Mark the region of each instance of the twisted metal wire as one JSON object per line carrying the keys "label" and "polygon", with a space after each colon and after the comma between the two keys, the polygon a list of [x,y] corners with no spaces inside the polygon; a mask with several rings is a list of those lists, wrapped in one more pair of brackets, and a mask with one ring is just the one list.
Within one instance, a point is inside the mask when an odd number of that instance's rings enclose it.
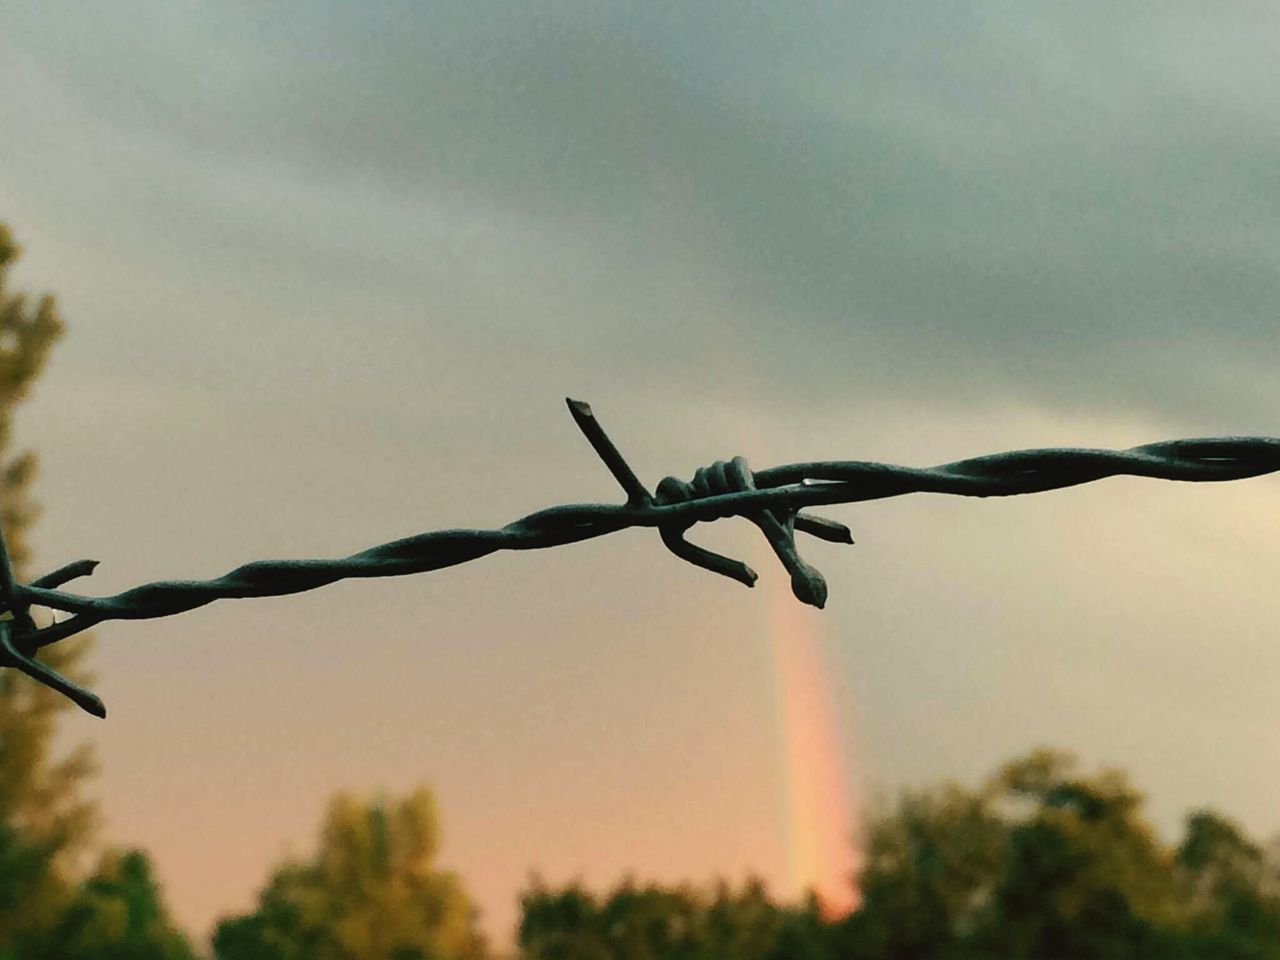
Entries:
{"label": "twisted metal wire", "polygon": [[[461,564],[500,550],[541,549],[590,539],[632,527],[656,527],[665,546],[683,560],[751,586],[758,577],[746,564],[687,542],[684,534],[695,524],[738,515],[758,525],[791,578],[793,594],[803,602],[822,608],[828,588],[820,573],[801,559],[794,544],[797,531],[831,542],[853,543],[845,525],[805,513],[803,507],[880,499],[921,492],[980,497],[1019,495],[1057,489],[1118,475],[1196,482],[1236,480],[1280,471],[1280,438],[1236,437],[1166,441],[1119,451],[1069,448],[1014,451],[922,468],[858,461],[822,461],[793,464],[752,472],[740,456],[698,470],[690,483],[668,476],[650,495],[583,401],[567,400],[572,417],[628,497],[624,504],[570,504],[543,509],[496,529],[455,529],[422,533],[339,558],[251,561],[216,579],[151,582],[105,598],[84,596],[58,589],[71,580],[92,573],[97,561],[78,560],[24,585],[15,581],[0,531],[0,655],[0,667],[13,667],[71,699],[89,713],[106,716],[100,698],[40,663],[35,651],[107,620],[165,617],[188,611],[220,599],[277,596],[307,591],[346,579],[409,575]],[[70,614],[69,618],[38,628],[29,610],[33,604]]]}

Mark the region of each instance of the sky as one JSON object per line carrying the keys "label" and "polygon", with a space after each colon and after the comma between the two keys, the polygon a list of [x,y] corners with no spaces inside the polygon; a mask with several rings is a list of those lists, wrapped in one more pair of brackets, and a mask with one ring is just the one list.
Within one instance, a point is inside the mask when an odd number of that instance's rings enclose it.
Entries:
{"label": "sky", "polygon": [[[337,556],[425,529],[499,525],[551,503],[619,500],[617,487],[567,417],[563,397],[584,398],[647,483],[740,453],[757,467],[822,458],[926,465],[1027,446],[1122,447],[1174,437],[1277,433],[1280,281],[1280,99],[1273,68],[1280,13],[1273,4],[668,2],[182,3],[0,3],[0,213],[26,251],[13,279],[26,290],[55,292],[68,329],[14,431],[40,457],[38,566],[91,556],[103,563],[83,590],[107,594],[148,580],[215,576],[250,558]],[[342,584],[291,598],[220,603],[176,618],[99,627],[93,663],[109,719],[71,718],[64,738],[96,745],[104,841],[149,849],[179,919],[201,936],[221,913],[246,909],[274,863],[309,850],[326,798],[337,790],[436,790],[444,822],[444,863],[464,875],[496,940],[506,939],[531,870],[552,882],[762,876],[788,897],[806,881],[796,797],[842,793],[806,822],[830,825],[908,786],[977,779],[1020,752],[1050,744],[1131,772],[1169,838],[1190,808],[1216,806],[1263,837],[1280,831],[1280,699],[1277,479],[1215,485],[1124,479],[996,502],[924,495],[825,510],[852,527],[858,545],[802,544],[832,589],[826,611],[779,615],[787,581],[750,525],[723,521],[692,536],[762,572],[755,592],[675,561],[646,530],[405,579]]]}

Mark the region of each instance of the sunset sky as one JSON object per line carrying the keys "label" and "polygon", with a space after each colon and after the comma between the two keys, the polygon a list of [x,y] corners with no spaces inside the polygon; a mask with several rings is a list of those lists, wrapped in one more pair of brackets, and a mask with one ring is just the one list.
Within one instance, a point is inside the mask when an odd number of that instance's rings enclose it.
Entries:
{"label": "sunset sky", "polygon": [[[646,483],[741,453],[756,467],[809,459],[863,459],[922,465],[1028,446],[1120,447],[1184,436],[1280,433],[1280,85],[1275,80],[1280,11],[1273,3],[660,2],[0,3],[0,214],[25,250],[14,280],[56,294],[69,331],[16,422],[17,441],[40,454],[38,568],[91,556],[102,563],[83,591],[106,594],[154,579],[213,577],[250,558],[336,556],[425,529],[499,525],[548,504],[621,498],[564,409],[564,396],[586,399]],[[825,612],[790,606],[786,577],[750,524],[725,521],[690,538],[748,561],[762,574],[755,591],[680,563],[646,530],[405,579],[348,583],[285,599],[225,602],[175,619],[101,626],[92,661],[109,719],[69,718],[64,741],[96,744],[104,841],[150,850],[179,920],[202,936],[220,913],[247,908],[275,862],[308,850],[333,791],[433,787],[444,815],[444,862],[462,874],[501,943],[532,870],[551,882],[763,876],[784,896],[850,868],[856,812],[904,786],[977,778],[1021,751],[1048,744],[1130,770],[1168,836],[1191,807],[1214,805],[1263,837],[1280,831],[1280,477],[1214,486],[1122,479],[1002,502],[919,496],[825,510],[853,528],[857,545],[802,544],[832,590]]]}

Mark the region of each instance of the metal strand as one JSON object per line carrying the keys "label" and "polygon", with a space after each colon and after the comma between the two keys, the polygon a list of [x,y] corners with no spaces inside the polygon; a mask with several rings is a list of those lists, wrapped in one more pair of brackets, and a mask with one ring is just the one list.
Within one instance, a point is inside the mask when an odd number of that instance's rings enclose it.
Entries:
{"label": "metal strand", "polygon": [[[822,607],[828,592],[821,574],[801,559],[794,544],[797,530],[830,542],[853,543],[849,529],[842,524],[800,512],[802,507],[882,499],[920,492],[976,497],[1009,496],[1059,489],[1118,475],[1196,482],[1230,481],[1280,471],[1280,438],[1234,437],[1166,441],[1123,450],[1051,449],[1013,451],[923,468],[857,461],[823,461],[786,465],[752,472],[741,457],[697,470],[691,483],[668,476],[651,496],[584,402],[568,400],[576,424],[627,495],[626,504],[570,504],[543,509],[496,529],[454,529],[418,534],[335,559],[260,560],[247,563],[213,580],[154,581],[107,597],[89,597],[58,589],[68,581],[92,573],[95,561],[76,561],[23,585],[14,579],[0,530],[0,611],[12,619],[0,620],[0,667],[11,666],[65,695],[95,716],[106,715],[99,699],[34,659],[34,651],[108,620],[157,618],[182,613],[221,599],[277,596],[313,590],[344,579],[411,575],[469,562],[500,550],[542,549],[599,537],[631,527],[657,528],[665,546],[677,557],[752,587],[757,576],[747,565],[687,542],[684,535],[696,523],[737,516],[756,523],[791,577],[793,592],[803,602]],[[38,629],[28,611],[33,603],[72,615]]]}

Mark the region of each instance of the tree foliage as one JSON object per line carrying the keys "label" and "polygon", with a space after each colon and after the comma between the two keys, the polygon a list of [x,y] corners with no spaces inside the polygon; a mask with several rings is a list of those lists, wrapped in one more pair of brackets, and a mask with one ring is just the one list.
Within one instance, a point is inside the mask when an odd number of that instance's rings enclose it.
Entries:
{"label": "tree foliage", "polygon": [[[56,758],[53,743],[57,719],[70,704],[62,697],[9,669],[0,671],[0,958],[48,932],[72,896],[71,870],[93,824],[93,806],[80,797],[79,786],[94,767],[89,749],[82,747]],[[8,288],[9,273],[20,251],[7,228],[0,223],[0,519],[16,571],[23,577],[30,557],[28,534],[38,511],[30,494],[37,461],[32,453],[12,451],[11,434],[14,408],[26,397],[63,329],[53,299],[46,296],[34,302]],[[77,666],[85,653],[87,638],[45,650],[40,656],[62,673],[86,679]]]}
{"label": "tree foliage", "polygon": [[142,851],[131,850],[121,853],[110,850],[102,856],[95,871],[81,882],[70,905],[63,913],[54,931],[39,944],[24,952],[24,960],[186,960],[195,957],[186,938],[169,917],[149,859]]}
{"label": "tree foliage", "polygon": [[1142,956],[1280,958],[1280,913],[1275,864],[1230,821],[1204,810],[1189,817],[1182,845],[1175,849],[1164,844],[1143,811],[1143,797],[1118,770],[1080,776],[1069,754],[1039,750],[1007,765],[975,791],[952,784],[937,790],[904,794],[896,810],[875,819],[868,829],[861,909],[842,926],[840,955],[861,958],[1122,958]]}
{"label": "tree foliage", "polygon": [[597,898],[577,883],[553,890],[538,880],[522,896],[518,939],[522,960],[711,960],[727,956],[743,960],[816,960],[825,955],[830,932],[822,922],[816,899],[796,909],[774,903],[760,880],[750,880],[737,890],[722,881],[708,892],[689,886],[639,885],[628,879],[603,898]]}
{"label": "tree foliage", "polygon": [[1187,939],[1195,955],[1237,960],[1280,957],[1280,863],[1274,855],[1248,839],[1238,824],[1212,811],[1200,810],[1189,816],[1185,836],[1176,854],[1179,870],[1191,907],[1191,925]]}
{"label": "tree foliage", "polygon": [[[104,855],[94,874],[79,880],[77,870],[95,818],[95,806],[81,796],[81,786],[94,769],[91,753],[84,745],[58,758],[53,743],[58,720],[71,705],[65,698],[11,670],[0,670],[0,960],[184,960],[192,955],[185,939],[168,921],[146,856],[138,852]],[[8,288],[9,272],[20,252],[7,228],[0,223],[0,522],[16,573],[25,579],[30,556],[29,533],[38,512],[31,494],[36,465],[35,455],[10,449],[13,409],[28,395],[63,327],[51,296],[33,302]],[[81,664],[90,641],[85,634],[42,651],[40,657],[62,673],[87,682]]]}
{"label": "tree foliage", "polygon": [[434,797],[422,788],[395,803],[381,798],[368,803],[343,792],[330,801],[316,855],[306,862],[286,863],[275,870],[261,892],[254,912],[220,921],[214,939],[216,956],[225,960],[478,960],[485,949],[476,927],[476,913],[457,876],[435,867],[439,844],[439,823]]}

